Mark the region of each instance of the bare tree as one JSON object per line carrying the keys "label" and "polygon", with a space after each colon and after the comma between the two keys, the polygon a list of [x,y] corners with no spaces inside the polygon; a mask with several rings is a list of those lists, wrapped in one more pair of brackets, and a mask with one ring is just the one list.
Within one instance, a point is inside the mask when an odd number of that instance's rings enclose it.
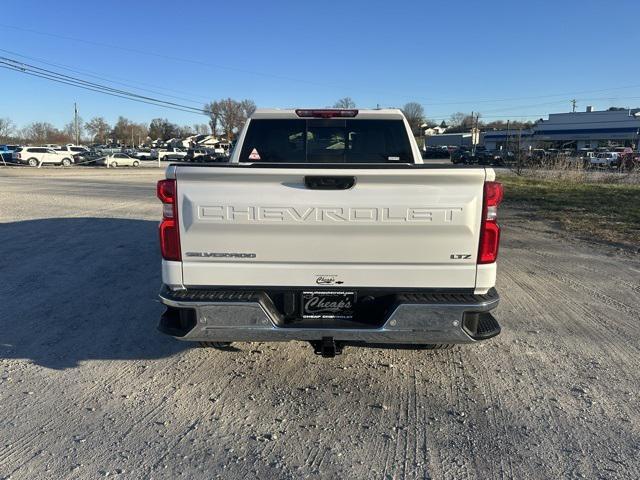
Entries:
{"label": "bare tree", "polygon": [[85,128],[91,136],[91,140],[97,140],[103,143],[106,143],[108,135],[111,130],[110,126],[103,117],[93,117],[87,124],[86,122]]}
{"label": "bare tree", "polygon": [[76,122],[72,120],[72,121],[65,125],[63,131],[69,138],[72,142],[76,142],[76,139],[80,140],[84,134],[85,126],[83,119],[80,117],[78,117],[77,122],[77,132],[76,129]]}
{"label": "bare tree", "polygon": [[356,104],[354,100],[349,97],[344,97],[335,102],[335,103],[333,107],[335,108],[346,109],[352,109],[356,107]]}
{"label": "bare tree", "polygon": [[119,116],[117,121],[112,130],[111,135],[113,139],[121,145],[125,145],[131,142],[132,130],[134,126],[133,122],[122,116]]}
{"label": "bare tree", "polygon": [[12,121],[8,118],[0,118],[0,140],[6,140],[13,134],[15,130],[15,126]]}
{"label": "bare tree", "polygon": [[230,141],[234,134],[240,130],[248,118],[252,115],[256,108],[256,104],[252,100],[246,99],[241,101],[237,101],[230,98],[220,100],[211,102],[205,105],[203,111],[209,116],[210,120],[209,124],[213,135],[222,134]]}
{"label": "bare tree", "polygon": [[416,102],[410,102],[405,104],[402,110],[411,128],[414,135],[419,135],[421,132],[421,126],[424,121],[424,111],[423,106]]}
{"label": "bare tree", "polygon": [[212,130],[219,125],[220,130],[230,142],[233,137],[242,127],[248,118],[252,115],[256,108],[255,104],[252,100],[246,99],[241,101],[237,101],[230,98],[210,103],[210,114]]}
{"label": "bare tree", "polygon": [[255,111],[257,107],[254,101],[249,99],[245,99],[240,102],[240,106],[242,117],[243,115],[242,121],[238,128],[241,128],[244,123]]}
{"label": "bare tree", "polygon": [[450,116],[449,125],[451,127],[457,127],[461,126],[467,114],[466,114],[462,112],[456,112]]}
{"label": "bare tree", "polygon": [[231,140],[234,130],[240,121],[241,115],[241,110],[240,103],[230,98],[228,98],[220,101],[221,107],[221,116],[220,121],[222,130],[227,140]]}
{"label": "bare tree", "polygon": [[480,116],[480,114],[474,114],[474,115],[457,112],[452,114],[450,118],[450,125],[446,132],[451,133],[457,133],[468,132],[472,130],[477,120]]}
{"label": "bare tree", "polygon": [[47,122],[33,122],[22,129],[20,136],[26,141],[33,144],[56,143],[65,140],[66,136],[51,124]]}
{"label": "bare tree", "polygon": [[167,119],[157,118],[150,122],[148,131],[151,138],[155,140],[158,139],[164,141],[168,140],[172,138],[181,136],[181,132],[180,127],[170,122]]}
{"label": "bare tree", "polygon": [[182,139],[193,135],[194,133],[193,128],[190,126],[185,125],[183,126],[177,126],[176,133],[176,137]]}
{"label": "bare tree", "polygon": [[210,124],[211,131],[214,136],[218,134],[221,122],[222,112],[222,106],[221,102],[217,101],[213,101],[204,105],[204,113],[208,115],[210,118],[209,126]]}
{"label": "bare tree", "polygon": [[142,123],[132,123],[130,126],[130,132],[133,139],[133,146],[139,146],[145,143],[149,136],[149,130],[146,124]]}
{"label": "bare tree", "polygon": [[208,135],[210,132],[210,125],[206,124],[207,123],[203,123],[201,124],[194,124],[192,128],[193,128],[194,132],[199,135]]}

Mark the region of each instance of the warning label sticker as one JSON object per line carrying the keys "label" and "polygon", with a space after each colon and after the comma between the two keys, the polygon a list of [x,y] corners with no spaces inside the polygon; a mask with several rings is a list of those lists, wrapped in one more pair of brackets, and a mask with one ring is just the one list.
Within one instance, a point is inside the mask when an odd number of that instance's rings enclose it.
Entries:
{"label": "warning label sticker", "polygon": [[248,158],[251,160],[260,160],[261,158],[256,148],[254,148],[250,154]]}

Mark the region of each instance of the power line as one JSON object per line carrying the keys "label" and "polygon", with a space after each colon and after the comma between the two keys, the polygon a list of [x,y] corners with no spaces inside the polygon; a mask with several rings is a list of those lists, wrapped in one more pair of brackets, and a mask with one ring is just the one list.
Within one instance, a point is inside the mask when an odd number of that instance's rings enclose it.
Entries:
{"label": "power line", "polygon": [[[0,67],[55,82],[72,86],[99,93],[152,105],[184,112],[205,115],[210,113],[207,109],[190,106],[117,88],[65,74],[26,63],[7,57],[0,56]],[[489,113],[523,109],[563,103],[564,100],[550,102],[501,108],[484,111]],[[503,118],[507,117],[520,118],[539,118],[544,115],[489,115],[483,114],[483,118]],[[445,119],[449,117],[430,117],[434,119]],[[591,98],[582,100],[595,100]],[[630,98],[640,98],[640,97],[626,97]]]}
{"label": "power line", "polygon": [[[141,55],[153,56],[162,59],[204,66],[247,74],[297,82],[320,86],[328,86],[328,85],[312,81],[274,74],[243,69],[219,64],[215,64],[198,60],[179,57],[131,48],[84,39],[23,28],[13,25],[6,25],[6,27],[17,30],[77,42],[124,51]],[[343,88],[335,85],[330,88]]]}
{"label": "power line", "polygon": [[[0,61],[4,61],[7,65],[15,65],[20,69],[27,67],[40,73],[42,73],[55,76],[63,79],[81,83],[85,85],[107,90],[112,92],[135,97],[142,99],[165,103],[172,106],[195,109],[194,107],[183,105],[168,101],[145,96],[138,94],[134,92],[130,92],[104,85],[82,79],[39,67],[21,62],[5,57],[0,56]],[[200,111],[199,107],[197,110]]]}
{"label": "power line", "polygon": [[0,67],[29,75],[80,88],[87,90],[156,106],[159,106],[185,112],[207,115],[209,111],[189,106],[150,97],[140,95],[135,93],[117,89],[65,75],[55,72],[35,67],[4,57],[0,57]]}
{"label": "power line", "polygon": [[[77,69],[65,64],[52,63],[43,59],[26,55],[16,52],[0,48],[0,52],[2,52],[41,63],[45,65],[51,66],[74,73],[84,75],[101,80],[121,85],[135,88],[139,90],[146,91],[167,97],[199,104],[209,101],[207,97],[201,96],[202,100],[196,100],[192,98],[171,95],[157,91],[157,90],[148,89],[138,86],[134,83],[118,81],[123,79],[122,78],[116,77],[107,77],[88,70]],[[184,94],[184,92],[182,92],[155,85],[137,82],[140,85],[144,85],[167,91]]]}
{"label": "power line", "polygon": [[[46,32],[25,28],[14,25],[6,25],[2,28],[8,28],[33,34],[45,36],[107,48],[174,61],[198,65],[242,73],[325,87],[347,89],[344,85],[327,84],[309,80],[264,72],[254,71],[226,65],[164,54],[99,42],[91,40]],[[506,101],[573,96],[579,94],[605,92],[617,90],[640,88],[640,84],[620,86],[594,90],[587,90],[531,96],[524,96],[490,99],[455,100],[454,101],[421,103],[424,106],[465,105],[473,105],[483,103],[506,102]],[[387,91],[371,89],[365,87],[360,90],[399,96],[412,99],[424,99],[425,97],[395,93]]]}

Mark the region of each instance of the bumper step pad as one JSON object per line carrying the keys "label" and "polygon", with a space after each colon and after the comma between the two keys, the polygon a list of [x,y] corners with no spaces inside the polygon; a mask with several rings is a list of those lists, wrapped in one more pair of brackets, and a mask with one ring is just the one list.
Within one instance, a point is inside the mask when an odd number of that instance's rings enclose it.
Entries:
{"label": "bumper step pad", "polygon": [[159,297],[167,309],[162,317],[159,328],[164,333],[189,341],[282,341],[297,340],[314,342],[314,348],[320,355],[331,356],[339,354],[340,346],[346,342],[392,344],[412,344],[416,345],[469,343],[490,338],[500,333],[500,327],[489,311],[496,307],[500,299],[494,288],[484,295],[457,293],[396,293],[396,301],[386,312],[380,325],[373,328],[335,322],[327,325],[311,325],[292,328],[285,322],[266,291],[199,290],[173,291],[163,288]]}

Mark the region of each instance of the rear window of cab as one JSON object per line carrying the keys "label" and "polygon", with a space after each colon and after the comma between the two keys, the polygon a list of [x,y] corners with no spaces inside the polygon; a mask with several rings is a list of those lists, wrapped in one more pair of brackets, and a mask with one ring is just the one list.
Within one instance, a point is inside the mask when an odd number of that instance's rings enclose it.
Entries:
{"label": "rear window of cab", "polygon": [[404,122],[400,120],[312,119],[257,119],[250,121],[240,154],[239,162],[294,163],[414,163],[412,152]]}

